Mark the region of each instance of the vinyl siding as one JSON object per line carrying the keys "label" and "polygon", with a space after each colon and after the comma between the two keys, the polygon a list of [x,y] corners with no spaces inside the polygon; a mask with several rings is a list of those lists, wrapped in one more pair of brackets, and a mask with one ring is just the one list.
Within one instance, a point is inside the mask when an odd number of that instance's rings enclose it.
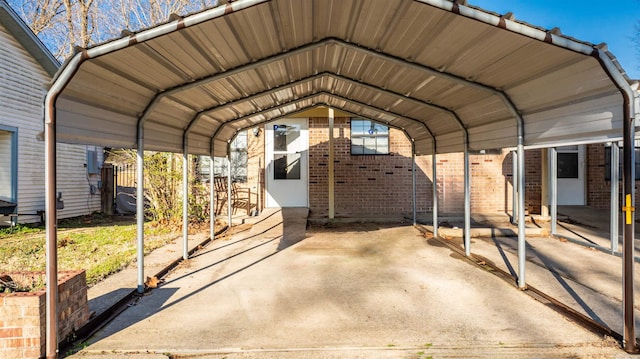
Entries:
{"label": "vinyl siding", "polygon": [[[14,39],[4,26],[0,25],[0,124],[18,128],[18,203],[19,223],[39,222],[38,211],[43,211],[45,206],[44,193],[44,142],[36,138],[43,130],[43,104],[45,93],[44,85],[51,80],[49,76],[39,63]],[[57,166],[58,170],[58,192],[62,192],[65,209],[58,212],[58,218],[72,217],[91,213],[100,209],[100,197],[99,192],[94,195],[90,194],[90,186],[99,183],[99,175],[88,176],[85,167],[87,146],[79,145],[58,144]],[[102,164],[102,148],[98,147],[98,163]],[[0,161],[5,162],[4,157],[0,157]],[[0,216],[0,220],[8,220]]]}

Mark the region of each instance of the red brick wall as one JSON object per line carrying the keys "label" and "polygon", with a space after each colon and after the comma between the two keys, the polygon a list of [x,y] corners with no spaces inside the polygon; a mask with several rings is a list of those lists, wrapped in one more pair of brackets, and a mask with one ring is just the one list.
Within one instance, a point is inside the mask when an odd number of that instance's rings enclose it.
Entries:
{"label": "red brick wall", "polygon": [[[351,156],[350,151],[350,118],[336,118],[334,122],[335,209],[336,217],[380,217],[408,215],[412,208],[411,145],[399,131],[393,131],[390,135],[390,154],[382,156]],[[309,125],[310,210],[313,217],[324,217],[328,215],[328,121],[323,118],[310,118]],[[431,211],[430,197],[425,195],[430,191],[431,182],[423,171],[417,170],[417,189],[419,193],[417,207],[420,212]]]}
{"label": "red brick wall", "polygon": [[529,150],[525,152],[525,207],[529,212],[531,214],[540,214],[542,191],[542,167],[542,150]]}
{"label": "red brick wall", "polygon": [[[610,198],[611,184],[610,180],[605,180],[605,144],[595,144],[587,146],[586,156],[587,170],[587,205],[598,208],[609,209],[610,205]],[[620,177],[618,194],[620,207],[623,205],[622,195],[623,191],[623,186],[622,177]],[[636,195],[636,206],[640,202],[638,199],[640,196]],[[638,187],[638,180],[635,186],[637,193]]]}
{"label": "red brick wall", "polygon": [[[390,155],[376,156],[351,156],[350,151],[350,118],[336,118],[334,122],[335,207],[336,217],[395,217],[411,215],[412,208],[411,145],[402,132],[392,129],[390,133]],[[512,159],[508,150],[496,154],[484,154],[470,155],[471,183],[471,208],[474,213],[491,214],[511,213]],[[324,118],[309,118],[309,196],[311,217],[328,217],[328,120]],[[464,170],[462,153],[437,155],[439,215],[462,215],[464,208]],[[540,150],[531,150],[525,152],[526,186],[526,205],[530,213],[539,213],[541,202],[541,163]],[[416,157],[417,170],[416,174],[417,209],[419,213],[430,213],[432,209],[432,156]],[[249,158],[263,158],[264,139],[262,131],[258,139],[250,140]],[[249,178],[259,178],[255,168],[249,170]]]}
{"label": "red brick wall", "polygon": [[610,204],[610,181],[605,179],[605,170],[604,166],[605,156],[605,148],[604,144],[596,144],[592,145],[588,145],[587,147],[585,163],[587,164],[586,172],[587,179],[586,183],[587,189],[587,205],[599,208],[609,208]]}
{"label": "red brick wall", "polygon": [[[411,188],[411,144],[400,131],[390,130],[390,156],[350,156],[350,126],[348,118],[336,118],[335,123],[335,180],[336,216],[397,216],[410,214],[412,209]],[[496,214],[511,211],[511,155],[506,151],[499,154],[470,155],[471,181],[471,210],[476,213]],[[323,118],[311,118],[310,124],[310,205],[314,216],[326,216],[328,212],[327,184],[328,137],[327,120]],[[464,206],[464,159],[462,153],[437,155],[439,210],[440,215],[453,215],[462,213]],[[531,213],[539,213],[541,185],[540,176],[540,151],[526,151],[526,204]],[[431,156],[421,156],[416,159],[417,165],[417,212],[432,212]]]}
{"label": "red brick wall", "polygon": [[[494,214],[511,213],[513,182],[512,184],[513,162],[511,153],[505,150],[498,154],[478,154],[469,156],[471,176],[471,209],[473,213]],[[463,213],[464,208],[464,155],[460,153],[437,155],[438,186],[440,214],[451,215]],[[530,213],[540,213],[541,197],[541,163],[540,150],[525,151],[525,206]],[[430,156],[426,156],[430,167]]]}
{"label": "red brick wall", "polygon": [[[37,358],[45,356],[46,324],[45,298],[46,294],[44,290],[34,292],[24,293],[0,293],[0,358]],[[86,271],[64,271],[59,273],[58,286],[59,290],[58,315],[58,339],[62,341],[88,321],[90,316],[87,299]],[[26,279],[30,281],[32,277],[40,280],[45,277],[43,272],[14,272],[12,273],[0,273],[0,275],[8,274],[18,283]]]}

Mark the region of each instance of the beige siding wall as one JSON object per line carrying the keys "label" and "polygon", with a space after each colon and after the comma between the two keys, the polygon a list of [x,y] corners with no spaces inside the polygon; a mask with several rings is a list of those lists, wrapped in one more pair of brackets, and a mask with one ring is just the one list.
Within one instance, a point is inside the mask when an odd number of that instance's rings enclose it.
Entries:
{"label": "beige siding wall", "polygon": [[[44,84],[50,82],[50,77],[39,64],[11,35],[4,27],[0,24],[0,124],[18,128],[18,213],[27,215],[18,217],[20,222],[36,222],[41,219],[36,215],[38,211],[44,210],[44,142],[37,139],[38,134],[43,131],[43,101],[45,93]],[[90,195],[90,184],[98,185],[99,176],[87,176],[86,167],[86,146],[58,144],[58,192],[62,192],[65,203],[65,209],[59,212],[59,218],[63,218],[87,214],[100,209],[100,194]],[[98,153],[102,152],[102,148],[98,148]],[[0,217],[0,221],[8,219]]]}

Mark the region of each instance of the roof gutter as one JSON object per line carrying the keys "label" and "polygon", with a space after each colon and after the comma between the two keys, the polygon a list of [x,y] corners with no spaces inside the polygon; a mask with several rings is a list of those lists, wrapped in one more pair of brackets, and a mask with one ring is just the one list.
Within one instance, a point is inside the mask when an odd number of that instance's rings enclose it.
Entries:
{"label": "roof gutter", "polygon": [[426,4],[491,25],[498,27],[541,41],[552,44],[577,52],[587,55],[591,55],[593,47],[585,43],[579,42],[563,36],[556,30],[547,31],[514,21],[510,16],[505,15],[499,16],[477,9],[467,6],[466,1],[434,0],[413,0]]}

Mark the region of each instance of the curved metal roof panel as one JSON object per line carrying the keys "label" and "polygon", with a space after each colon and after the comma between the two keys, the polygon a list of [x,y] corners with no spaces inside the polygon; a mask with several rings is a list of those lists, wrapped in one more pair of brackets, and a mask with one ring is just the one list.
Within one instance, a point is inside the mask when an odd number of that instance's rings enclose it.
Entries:
{"label": "curved metal roof panel", "polygon": [[524,143],[529,146],[551,145],[569,141],[601,141],[621,137],[623,94],[613,77],[625,75],[606,50],[562,36],[557,30],[548,31],[470,6],[444,0],[240,0],[76,53],[61,71],[54,82],[59,140],[113,146],[135,147],[138,123],[143,124],[145,148],[182,152],[184,133],[188,132],[189,153],[225,155],[226,145],[238,131],[322,105],[401,128],[415,142],[417,154],[432,153],[434,140],[438,153],[463,151],[465,129],[469,134],[469,147],[474,150],[516,146],[519,117],[524,121]]}

